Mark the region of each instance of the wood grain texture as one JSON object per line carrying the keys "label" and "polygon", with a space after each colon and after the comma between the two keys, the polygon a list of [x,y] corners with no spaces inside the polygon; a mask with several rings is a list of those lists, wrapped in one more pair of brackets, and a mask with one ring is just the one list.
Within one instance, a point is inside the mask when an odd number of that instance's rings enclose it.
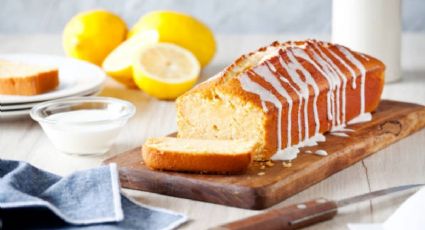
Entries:
{"label": "wood grain texture", "polygon": [[[271,206],[295,194],[345,168],[365,158],[383,148],[425,127],[425,106],[394,101],[382,101],[378,109],[373,115],[373,121],[348,127],[356,131],[350,134],[350,138],[326,135],[327,141],[316,146],[303,148],[297,158],[292,163],[291,167],[283,167],[282,162],[275,161],[273,166],[261,169],[261,163],[254,163],[244,175],[208,175],[158,171],[153,171],[142,165],[141,149],[137,148],[118,155],[105,161],[105,163],[118,163],[122,187],[129,188],[220,204],[249,209],[263,209]],[[329,155],[325,157],[303,153],[307,150],[315,151],[319,149],[326,150]],[[265,175],[259,175],[262,171]]]}

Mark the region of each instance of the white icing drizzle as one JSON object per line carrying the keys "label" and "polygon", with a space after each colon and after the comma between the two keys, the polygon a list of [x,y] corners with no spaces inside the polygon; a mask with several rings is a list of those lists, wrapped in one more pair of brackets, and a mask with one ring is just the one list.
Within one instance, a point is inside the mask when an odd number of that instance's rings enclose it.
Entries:
{"label": "white icing drizzle", "polygon": [[[347,109],[346,102],[346,88],[348,80],[347,79],[345,75],[341,73],[342,74],[343,84],[342,109],[342,124],[345,124],[346,122],[346,107]],[[340,57],[334,52],[330,49],[329,50],[329,51],[333,57],[339,61],[344,67],[348,69],[352,76],[352,78],[353,80],[356,76],[355,71]]]}
{"label": "white icing drizzle", "polygon": [[281,124],[282,120],[282,104],[278,98],[271,92],[263,87],[259,84],[251,79],[246,73],[244,73],[240,76],[239,80],[241,83],[241,87],[246,91],[255,94],[259,96],[261,101],[269,102],[273,104],[278,110],[277,129],[277,144],[278,153],[282,148],[282,136]]}
{"label": "white icing drizzle", "polygon": [[362,58],[368,61],[371,59],[369,58],[364,54],[362,53],[358,53]]}
{"label": "white icing drizzle", "polygon": [[338,55],[333,51],[330,48],[329,51],[332,55],[334,57],[349,71],[352,77],[352,88],[355,89],[356,89],[356,82],[355,80],[357,76],[353,68],[352,68]]}
{"label": "white icing drizzle", "polygon": [[297,48],[295,48],[292,50],[295,55],[296,56],[301,58],[305,60],[314,66],[328,82],[330,86],[330,90],[327,93],[327,112],[328,120],[332,120],[333,119],[332,115],[331,100],[331,95],[333,91],[333,84],[332,84],[327,76],[327,72],[326,74],[310,57],[304,50]]}
{"label": "white icing drizzle", "polygon": [[372,120],[372,117],[371,113],[363,113],[352,119],[347,123],[350,125],[360,123],[367,122]]}
{"label": "white icing drizzle", "polygon": [[322,142],[326,141],[326,137],[322,134],[319,133],[301,142],[296,145],[289,147],[277,152],[276,154],[272,156],[271,160],[291,160],[295,159],[300,151],[299,149],[303,147],[309,146],[313,146],[318,145],[318,142]]}
{"label": "white icing drizzle", "polygon": [[[280,76],[279,79],[283,82],[287,84],[293,90],[294,90],[299,98],[300,102],[298,108],[298,130],[298,135],[299,139],[297,140],[301,140],[301,117],[300,113],[302,105],[302,96],[300,92],[285,78],[278,72],[277,71],[274,65],[268,61],[265,62],[265,63],[273,73]],[[291,111],[292,113],[292,109],[291,107]],[[288,146],[290,146],[289,144]],[[280,59],[280,56],[279,57]],[[307,94],[308,96],[308,93]]]}
{"label": "white icing drizzle", "polygon": [[[292,112],[293,102],[291,97],[286,90],[282,85],[278,79],[273,74],[268,67],[267,67],[263,65],[259,65],[253,69],[254,74],[255,73],[265,81],[271,84],[274,89],[283,97],[287,100],[288,104],[287,129],[287,146],[291,146],[292,145],[291,141],[292,119]],[[281,139],[277,141],[281,142]],[[281,121],[280,124],[278,125],[281,125]]]}
{"label": "white icing drizzle", "polygon": [[[352,63],[360,70],[361,76],[361,80],[360,99],[360,114],[366,113],[365,112],[365,84],[366,70],[364,66],[359,60],[354,57],[352,53],[342,46],[337,46],[338,49],[346,56],[348,60]],[[356,81],[356,77],[352,80],[355,82]]]}
{"label": "white icing drizzle", "polygon": [[[309,92],[307,87],[305,83],[309,85],[313,88],[314,95],[313,104],[313,109],[315,124],[315,134],[319,133],[320,128],[320,124],[317,107],[317,101],[319,93],[319,89],[317,83],[311,75],[298,61],[289,49],[287,52],[288,57],[291,62],[287,66],[282,59],[281,63],[283,67],[287,70],[291,78],[302,90],[303,97],[305,97],[305,106],[304,110],[305,114],[305,139],[308,139],[309,130],[308,129],[308,102]],[[303,82],[297,72],[297,70],[301,71],[305,78],[305,82]]]}
{"label": "white icing drizzle", "polygon": [[267,105],[265,101],[261,101],[262,108],[265,113],[268,113],[268,109]]}
{"label": "white icing drizzle", "polygon": [[273,64],[268,61],[265,61],[265,63],[268,67],[273,73],[277,73],[278,74],[276,69]]}
{"label": "white icing drizzle", "polygon": [[[286,63],[284,61],[280,55],[279,57],[279,61],[280,65],[284,68],[293,82],[297,85],[300,90],[298,91],[295,87],[291,85],[292,88],[295,89],[300,100],[298,110],[298,133],[299,139],[297,140],[301,141],[302,139],[302,134],[301,115],[301,111],[303,99],[304,99],[304,115],[305,121],[307,120],[308,116],[307,112],[308,108],[309,91],[306,83],[302,81],[297,72],[293,69],[288,67]],[[306,127],[305,129],[306,137],[305,139],[309,138],[308,137],[308,127]],[[282,77],[281,78],[282,81],[288,81],[286,78]],[[319,124],[321,123],[317,123],[316,126]],[[307,124],[308,120],[305,124]],[[314,108],[317,109],[317,107]]]}
{"label": "white icing drizzle", "polygon": [[[371,113],[365,113],[365,84],[366,70],[362,63],[348,50],[341,46],[336,46],[341,53],[346,57],[347,62],[336,53],[329,49],[329,55],[323,51],[314,41],[309,43],[315,48],[310,49],[311,57],[304,49],[308,48],[307,43],[301,46],[292,43],[288,46],[293,49],[285,49],[289,62],[285,61],[281,55],[278,55],[278,63],[287,72],[288,76],[281,75],[273,64],[267,60],[263,60],[264,65],[259,65],[250,70],[263,80],[272,86],[281,97],[285,99],[288,104],[287,129],[287,147],[282,150],[282,124],[283,120],[282,116],[283,102],[269,90],[252,80],[250,76],[246,73],[241,74],[239,78],[242,89],[248,92],[258,95],[261,101],[262,108],[265,113],[269,112],[267,102],[273,104],[277,109],[277,151],[272,158],[274,160],[290,160],[295,159],[300,151],[299,149],[306,146],[315,146],[319,142],[325,141],[326,137],[319,132],[320,128],[320,124],[317,106],[317,101],[319,94],[319,87],[310,72],[296,58],[300,58],[311,64],[321,75],[328,82],[329,90],[327,93],[327,116],[332,125],[331,131],[331,135],[343,137],[349,137],[349,135],[342,132],[351,132],[354,130],[345,128],[347,103],[346,105],[346,88],[348,83],[348,79],[343,72],[333,61],[330,57],[331,56],[343,65],[352,75],[352,88],[356,89],[356,80],[357,76],[355,70],[348,64],[351,64],[360,70],[361,84],[360,95],[361,99],[360,111],[360,115],[347,123],[354,124],[371,120]],[[298,129],[299,143],[295,145],[291,143],[293,99],[284,87],[284,84],[291,88],[297,95],[299,99],[298,114]],[[313,107],[315,126],[315,131],[313,136],[309,137],[308,103],[310,95],[309,90],[309,86],[313,87],[314,95]],[[303,140],[302,136],[301,113],[303,101],[304,101],[304,129],[305,135]],[[313,153],[322,156],[328,155],[325,150],[318,150]],[[360,54],[361,57],[368,60],[366,56]],[[301,74],[305,77],[303,81]]]}
{"label": "white icing drizzle", "polygon": [[345,133],[339,132],[331,132],[330,134],[334,136],[345,137],[349,137],[349,135]]}
{"label": "white icing drizzle", "polygon": [[354,131],[353,129],[345,128],[345,124],[343,124],[343,125],[335,127],[330,131],[333,132],[354,132]]}
{"label": "white icing drizzle", "polygon": [[317,134],[316,134],[312,137],[304,141],[300,146],[301,147],[310,146],[314,146],[318,145],[318,142],[322,142],[326,141],[326,140],[325,136],[319,133]]}
{"label": "white icing drizzle", "polygon": [[[346,101],[346,88],[347,80],[346,75],[342,73],[341,69],[337,66],[327,54],[323,52],[319,46],[315,43],[313,43],[313,46],[318,50],[320,54],[330,66],[332,70],[333,68],[334,74],[336,71],[336,77],[338,82],[337,89],[336,109],[337,113],[337,124],[338,126],[345,123]],[[341,79],[342,81],[342,96],[341,93]],[[342,97],[342,110],[340,103]],[[341,123],[341,114],[342,113],[343,120]]]}
{"label": "white icing drizzle", "polygon": [[291,146],[279,151],[271,157],[271,160],[292,160],[296,158],[299,152],[299,148],[298,148],[295,146]]}
{"label": "white icing drizzle", "polygon": [[303,98],[301,93],[291,84],[290,83],[286,78],[282,77],[280,77],[280,80],[286,83],[295,91],[298,96],[300,101],[298,107],[298,123],[297,121],[298,129],[298,140],[300,140],[302,139],[302,135],[301,128],[302,128],[301,123],[301,114],[302,102],[302,98]]}
{"label": "white icing drizzle", "polygon": [[[314,60],[319,64],[326,74],[324,77],[326,78],[330,87],[329,93],[330,99],[331,104],[330,105],[332,116],[331,123],[333,128],[335,125],[335,121],[338,120],[338,116],[337,111],[339,108],[339,94],[340,82],[338,77],[336,74],[328,64],[322,58],[322,57],[313,50],[310,50],[312,51]],[[335,99],[334,92],[336,89],[337,96]],[[338,106],[336,105],[338,102]]]}
{"label": "white icing drizzle", "polygon": [[326,156],[329,154],[324,150],[317,150],[313,153],[320,156]]}

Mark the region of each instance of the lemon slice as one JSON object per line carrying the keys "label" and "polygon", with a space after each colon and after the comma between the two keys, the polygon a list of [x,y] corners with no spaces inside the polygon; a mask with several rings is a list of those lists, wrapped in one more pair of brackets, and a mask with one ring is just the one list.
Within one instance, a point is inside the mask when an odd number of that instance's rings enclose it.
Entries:
{"label": "lemon slice", "polygon": [[200,71],[200,63],[192,53],[186,49],[170,43],[157,43],[145,46],[140,49],[133,62],[133,77],[138,87],[150,95],[160,99],[174,99],[193,87],[199,77]]}
{"label": "lemon slice", "polygon": [[107,74],[119,82],[131,88],[136,88],[132,75],[132,66],[134,57],[143,46],[157,42],[158,38],[158,33],[153,30],[142,32],[130,38],[122,43],[109,54],[103,62],[102,67]]}

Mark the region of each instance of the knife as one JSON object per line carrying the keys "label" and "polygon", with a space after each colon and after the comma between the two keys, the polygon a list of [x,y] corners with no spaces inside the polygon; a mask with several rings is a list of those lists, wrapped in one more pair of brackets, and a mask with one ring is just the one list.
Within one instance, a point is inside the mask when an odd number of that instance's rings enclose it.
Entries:
{"label": "knife", "polygon": [[297,229],[308,226],[313,224],[331,219],[337,214],[338,208],[368,200],[378,197],[418,187],[425,185],[425,184],[412,184],[410,185],[404,185],[371,192],[337,201],[328,200],[323,198],[320,198],[297,204],[275,209],[237,221],[225,224],[217,227],[211,228],[211,230],[270,230],[279,229],[284,230],[293,229]]}

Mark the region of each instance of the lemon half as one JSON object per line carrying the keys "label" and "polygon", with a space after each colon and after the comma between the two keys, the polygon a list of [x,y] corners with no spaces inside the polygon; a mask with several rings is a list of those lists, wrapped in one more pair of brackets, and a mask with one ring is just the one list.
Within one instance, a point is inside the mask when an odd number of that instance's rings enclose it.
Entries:
{"label": "lemon half", "polygon": [[158,42],[172,43],[190,50],[198,59],[202,67],[206,66],[210,62],[214,55],[216,50],[216,45],[214,36],[211,30],[204,23],[189,15],[172,11],[154,11],[147,14],[140,18],[136,24],[132,27],[128,34],[128,38],[147,30],[154,30],[158,32]]}
{"label": "lemon half", "polygon": [[156,43],[142,47],[133,62],[133,77],[138,87],[150,95],[160,99],[174,99],[193,87],[199,77],[201,67],[199,62],[195,56],[188,50],[176,45],[168,43]]}
{"label": "lemon half", "polygon": [[130,38],[122,43],[109,54],[104,61],[102,65],[105,72],[110,76],[119,82],[131,88],[137,88],[137,87],[133,79],[132,67],[133,61],[139,50],[145,45],[151,44],[158,41],[158,35],[156,31],[146,31],[138,34]]}

